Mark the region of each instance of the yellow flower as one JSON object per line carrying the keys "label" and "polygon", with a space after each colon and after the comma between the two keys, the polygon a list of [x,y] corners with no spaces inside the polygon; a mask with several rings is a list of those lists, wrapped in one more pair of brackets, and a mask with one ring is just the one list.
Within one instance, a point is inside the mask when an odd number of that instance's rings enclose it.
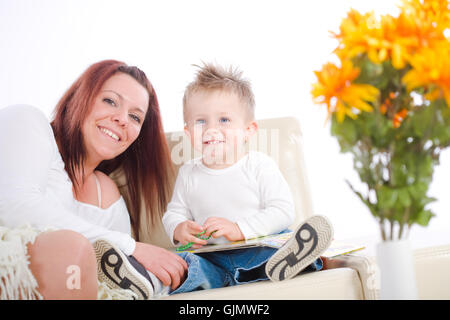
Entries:
{"label": "yellow flower", "polygon": [[378,48],[380,44],[380,34],[379,21],[377,21],[373,11],[362,15],[357,11],[352,8],[348,13],[346,18],[342,20],[340,27],[340,34],[331,33],[340,43],[334,52],[343,60],[352,58],[358,54],[367,53],[373,57],[377,56],[377,60],[383,61],[387,56],[383,56],[385,52],[380,52],[378,58]]}
{"label": "yellow flower", "polygon": [[449,0],[403,0],[403,5],[401,8],[401,14],[411,17],[415,24],[421,27],[422,30],[422,34],[434,34],[440,37],[444,30],[450,27],[450,4]]}
{"label": "yellow flower", "polygon": [[388,51],[388,55],[394,68],[401,69],[405,67],[410,56],[413,51],[418,45],[417,37],[408,29],[411,25],[411,21],[406,18],[408,17],[400,15],[397,19],[388,15],[381,17],[381,22],[383,33],[383,37],[385,45],[384,50]]}
{"label": "yellow flower", "polygon": [[404,0],[404,4],[398,17],[387,15],[381,16],[378,20],[372,12],[363,15],[352,9],[341,23],[339,34],[333,34],[335,38],[339,40],[339,44],[335,52],[341,59],[352,58],[365,52],[373,63],[380,63],[390,59],[393,66],[397,69],[401,69],[405,67],[413,53],[420,48],[432,46],[434,42],[445,40],[444,31],[450,27],[450,19],[449,0]]}
{"label": "yellow flower", "polygon": [[438,43],[436,43],[434,47],[421,49],[410,59],[410,63],[413,68],[402,78],[402,82],[406,85],[408,92],[419,87],[428,87],[433,84],[437,88],[431,92],[425,97],[432,100],[444,96],[448,107],[450,107],[450,40],[445,40]]}
{"label": "yellow flower", "polygon": [[355,84],[351,82],[357,78],[360,72],[359,68],[354,68],[352,63],[348,60],[344,60],[340,69],[334,64],[328,63],[323,66],[321,71],[315,71],[318,82],[313,84],[312,95],[315,99],[315,103],[326,103],[329,116],[335,111],[338,122],[342,122],[346,116],[354,119],[360,111],[372,112],[373,108],[368,102],[375,102],[379,94],[379,90],[371,85],[363,84]]}
{"label": "yellow flower", "polygon": [[333,34],[340,42],[338,47],[335,51],[338,56],[342,59],[351,58],[365,52],[373,63],[380,63],[391,58],[394,66],[399,69],[405,67],[405,61],[408,56],[408,47],[417,40],[413,38],[404,38],[399,35],[398,24],[395,18],[389,15],[385,15],[378,19],[372,12],[362,15],[352,9],[345,20],[344,18],[340,27],[340,34]]}
{"label": "yellow flower", "polygon": [[393,43],[393,45],[398,44],[402,49],[400,60],[396,60],[397,56],[394,47],[392,54],[393,65],[398,69],[403,68],[415,52],[425,47],[432,47],[437,42],[445,40],[444,32],[450,25],[450,12],[448,7],[450,3],[449,0],[404,0],[400,15],[395,21],[395,26],[387,33],[391,36],[389,41]]}

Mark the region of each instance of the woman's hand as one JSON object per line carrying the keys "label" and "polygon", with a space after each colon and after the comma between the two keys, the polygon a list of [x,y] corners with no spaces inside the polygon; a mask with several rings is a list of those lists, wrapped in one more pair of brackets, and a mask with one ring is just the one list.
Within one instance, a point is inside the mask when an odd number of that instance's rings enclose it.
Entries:
{"label": "woman's hand", "polygon": [[242,232],[237,224],[227,219],[218,217],[209,217],[205,222],[203,226],[206,230],[205,234],[208,235],[215,231],[212,235],[213,238],[218,238],[223,236],[229,241],[233,241],[244,240],[245,238]]}
{"label": "woman's hand", "polygon": [[202,232],[203,230],[202,226],[191,220],[187,220],[178,224],[174,231],[174,240],[180,242],[181,245],[184,245],[190,242],[194,242],[192,248],[196,249],[202,246],[207,244],[207,241],[196,237],[196,235]]}
{"label": "woman's hand", "polygon": [[140,242],[136,242],[136,248],[132,255],[148,270],[153,273],[156,277],[160,279],[165,286],[169,286],[169,284],[174,291],[184,280],[188,267],[186,262],[180,257],[174,253],[162,248],[152,245]]}

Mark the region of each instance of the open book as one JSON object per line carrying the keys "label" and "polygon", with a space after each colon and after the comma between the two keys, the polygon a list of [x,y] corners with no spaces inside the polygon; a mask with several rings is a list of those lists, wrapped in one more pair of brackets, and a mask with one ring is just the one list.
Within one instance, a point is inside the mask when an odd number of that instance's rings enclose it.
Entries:
{"label": "open book", "polygon": [[[209,244],[197,249],[190,248],[180,252],[187,252],[200,253],[229,250],[249,248],[263,246],[275,248],[279,248],[291,237],[293,232],[286,233],[266,236],[245,240],[231,242],[224,244]],[[328,258],[330,258],[346,254],[356,251],[364,249],[364,246],[349,244],[333,240],[330,246],[321,256]]]}

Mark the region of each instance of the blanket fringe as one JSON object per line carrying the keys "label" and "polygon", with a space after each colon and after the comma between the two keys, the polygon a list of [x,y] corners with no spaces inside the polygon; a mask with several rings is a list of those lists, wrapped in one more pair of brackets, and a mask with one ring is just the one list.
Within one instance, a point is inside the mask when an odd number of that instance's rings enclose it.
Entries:
{"label": "blanket fringe", "polygon": [[0,226],[0,300],[13,299],[39,300],[43,298],[41,294],[37,291],[37,282],[29,268],[29,257],[27,253],[27,243],[34,243],[36,237],[40,232],[28,226],[12,229]]}
{"label": "blanket fringe", "polygon": [[[47,228],[44,230],[35,229],[28,225],[11,229],[0,225],[0,300],[42,300],[43,296],[38,292],[38,283],[29,268],[29,256],[27,250],[27,243],[33,244],[37,236],[42,232],[53,231],[57,229]],[[119,288],[115,289],[110,288],[103,282],[97,280],[98,287],[97,300],[130,300],[134,299],[138,296],[130,290],[122,289]]]}

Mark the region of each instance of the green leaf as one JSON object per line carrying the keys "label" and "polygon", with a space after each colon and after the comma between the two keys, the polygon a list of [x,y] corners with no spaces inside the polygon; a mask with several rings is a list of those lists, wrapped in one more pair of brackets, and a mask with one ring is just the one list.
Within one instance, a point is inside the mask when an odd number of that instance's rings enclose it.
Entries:
{"label": "green leaf", "polygon": [[380,209],[385,210],[390,209],[394,207],[399,197],[399,195],[398,190],[385,186],[382,186],[376,191],[377,195],[378,205]]}
{"label": "green leaf", "polygon": [[417,162],[417,170],[418,170],[417,174],[420,180],[426,182],[430,183],[431,182],[434,169],[433,164],[433,160],[431,156],[427,154],[426,155],[422,155],[422,156],[418,155],[415,157]]}
{"label": "green leaf", "polygon": [[345,180],[347,184],[348,184],[350,188],[359,198],[368,208],[374,217],[378,217],[379,215],[379,213],[375,205],[371,203],[368,199],[363,196],[361,192],[360,192],[355,189],[354,188],[348,180]]}
{"label": "green leaf", "polygon": [[331,134],[337,137],[339,144],[341,148],[341,152],[347,152],[351,150],[357,142],[358,138],[357,132],[355,128],[355,124],[353,120],[347,117],[342,122],[338,122],[334,114],[332,118],[331,130]]}
{"label": "green leaf", "polygon": [[408,190],[405,188],[403,188],[398,190],[398,196],[399,204],[403,207],[409,207],[411,204],[411,199]]}
{"label": "green leaf", "polygon": [[410,122],[413,130],[416,137],[420,138],[424,137],[427,132],[432,125],[432,121],[434,112],[434,108],[430,106],[422,106],[414,111],[415,112],[410,114]]}
{"label": "green leaf", "polygon": [[430,210],[424,210],[420,212],[419,212],[415,220],[416,223],[422,226],[426,226],[428,225],[430,220],[434,215]]}
{"label": "green leaf", "polygon": [[354,60],[354,64],[360,67],[361,72],[358,77],[354,82],[359,83],[369,84],[374,86],[381,90],[387,88],[391,82],[396,79],[397,72],[388,61],[380,64],[374,63],[366,56],[368,55],[364,55]]}
{"label": "green leaf", "polygon": [[420,205],[424,207],[428,204],[433,202],[437,201],[437,198],[431,197],[422,197],[424,198],[420,198]]}
{"label": "green leaf", "polygon": [[426,193],[428,188],[428,184],[422,182],[418,182],[413,184],[408,187],[408,191],[413,198],[416,199],[420,199],[426,197]]}

